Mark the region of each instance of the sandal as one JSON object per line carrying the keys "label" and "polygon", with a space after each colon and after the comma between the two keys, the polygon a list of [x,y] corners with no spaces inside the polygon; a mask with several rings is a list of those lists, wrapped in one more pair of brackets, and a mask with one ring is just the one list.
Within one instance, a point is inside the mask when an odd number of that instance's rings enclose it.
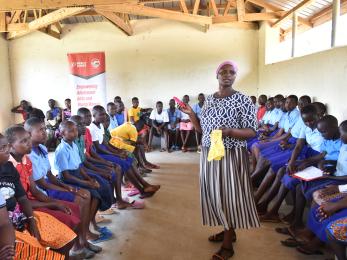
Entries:
{"label": "sandal", "polygon": [[[224,231],[223,230],[222,232],[215,234],[209,237],[208,240],[211,242],[223,242],[224,238]],[[236,234],[235,234],[232,239],[232,242],[236,242],[237,238],[236,240]]]}
{"label": "sandal", "polygon": [[97,214],[95,217],[95,220],[97,224],[102,223],[107,224],[105,223],[110,223],[113,222],[109,219],[107,219],[102,216]]}
{"label": "sandal", "polygon": [[288,247],[292,248],[297,247],[304,245],[304,243],[295,239],[296,238],[288,238],[288,239],[280,241],[282,245]]}
{"label": "sandal", "polygon": [[116,211],[111,208],[108,209],[104,211],[98,211],[98,214],[101,215],[112,215],[118,213]]}
{"label": "sandal", "polygon": [[146,164],[145,165],[146,168],[155,169],[160,169],[160,166],[154,164],[148,163]]}
{"label": "sandal", "polygon": [[226,260],[230,258],[234,255],[234,251],[233,249],[229,249],[222,247],[221,247],[219,251],[215,253],[212,257],[212,260]]}
{"label": "sandal", "polygon": [[317,249],[315,250],[311,250],[307,248],[304,247],[306,246],[300,246],[296,248],[297,251],[303,254],[308,255],[323,255],[323,252]]}
{"label": "sandal", "polygon": [[280,223],[281,221],[279,217],[277,218],[272,218],[266,215],[266,214],[264,215],[260,215],[259,218],[261,222],[270,223]]}

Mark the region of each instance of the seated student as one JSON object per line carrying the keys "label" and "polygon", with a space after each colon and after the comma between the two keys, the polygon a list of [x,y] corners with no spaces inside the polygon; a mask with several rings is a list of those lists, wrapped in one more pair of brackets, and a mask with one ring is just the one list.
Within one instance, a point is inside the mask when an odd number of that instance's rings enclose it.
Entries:
{"label": "seated student", "polygon": [[[205,95],[202,93],[201,92],[198,96],[198,103],[194,104],[192,108],[198,119],[200,120],[200,116],[201,110],[204,104],[205,100]],[[197,145],[197,152],[200,153],[201,151],[201,134],[199,132],[195,131],[195,137]]]}
{"label": "seated student", "polygon": [[118,125],[117,119],[116,116],[116,107],[115,103],[111,102],[110,101],[107,105],[107,111],[109,118],[110,123],[109,124],[108,130],[110,131],[117,127]]}
{"label": "seated student", "polygon": [[95,216],[98,210],[105,211],[111,207],[112,201],[109,197],[110,195],[109,191],[99,183],[100,179],[87,173],[84,167],[82,167],[78,147],[74,142],[78,136],[77,126],[72,121],[63,121],[60,126],[60,130],[63,138],[61,143],[57,148],[55,152],[55,165],[59,173],[59,177],[64,183],[72,185],[79,188],[83,188],[89,191],[91,195],[91,202],[89,219],[92,223],[95,229],[99,231],[102,234],[99,236],[93,236],[91,243],[98,243],[112,238],[112,234],[99,230],[95,220]]}
{"label": "seated student", "polygon": [[71,113],[71,99],[68,98],[64,100],[65,107],[62,111],[62,121],[69,120],[72,114]]}
{"label": "seated student", "polygon": [[267,101],[267,96],[265,95],[260,95],[258,98],[258,103],[259,105],[257,113],[257,118],[258,122],[262,119],[266,112],[266,107],[265,105]]}
{"label": "seated student", "polygon": [[[186,152],[188,151],[186,146],[190,135],[193,130],[193,125],[189,117],[186,113],[181,112],[180,129],[182,145],[181,151]],[[190,103],[189,102],[189,97],[188,95],[184,95],[182,101],[186,104]]]}
{"label": "seated student", "polygon": [[46,112],[47,126],[48,138],[46,143],[46,147],[47,147],[49,151],[54,151],[58,143],[57,132],[58,134],[59,125],[62,120],[62,112],[60,108],[56,107],[56,103],[54,99],[49,99],[48,104],[50,108],[51,109]]}
{"label": "seated student", "polygon": [[296,108],[298,101],[297,96],[291,95],[286,98],[285,107],[286,113],[282,114],[279,124],[279,129],[277,133],[273,136],[258,143],[256,143],[251,147],[253,162],[253,171],[251,175],[254,185],[258,180],[258,179],[263,177],[264,170],[265,170],[270,166],[264,165],[265,163],[259,155],[261,151],[267,148],[270,150],[273,146],[277,148],[280,140],[285,137],[285,133],[288,133],[292,127],[296,124],[300,117],[300,112]]}
{"label": "seated student", "polygon": [[32,150],[29,156],[32,163],[32,177],[36,184],[38,189],[50,198],[58,201],[60,200],[74,203],[79,206],[81,222],[80,228],[76,232],[78,233],[79,241],[76,241],[75,249],[73,254],[95,255],[84,248],[87,248],[96,253],[100,252],[102,248],[92,245],[87,240],[87,235],[92,233],[89,231],[90,215],[90,211],[89,209],[91,204],[90,193],[83,189],[76,189],[75,187],[65,184],[60,181],[52,174],[47,149],[43,144],[45,143],[47,136],[45,129],[45,125],[38,118],[32,118],[27,120],[24,127],[31,134]]}
{"label": "seated student", "polygon": [[[254,151],[259,154],[257,163],[255,169],[251,175],[252,180],[257,180],[257,178],[261,176],[262,172],[266,174],[260,186],[255,195],[256,204],[267,188],[272,184],[274,178],[277,171],[287,163],[294,149],[296,141],[299,137],[302,129],[307,128],[300,115],[293,127],[288,130],[289,131],[283,133],[280,137],[272,139],[273,141],[255,146],[253,150]],[[300,112],[305,105],[309,104],[310,100],[309,96],[301,96],[298,105]],[[319,115],[322,110],[319,110]]]}
{"label": "seated student", "polygon": [[[29,133],[21,126],[12,126],[6,130],[6,135],[11,147],[11,153],[9,161],[13,163],[20,175],[20,179],[23,187],[33,207],[37,211],[44,212],[54,217],[75,231],[80,235],[80,213],[78,205],[74,203],[49,198],[46,193],[38,189],[32,177],[33,170],[31,161],[28,155],[31,151],[31,138]],[[75,249],[79,250],[84,247],[79,244],[79,236],[75,244]]]}
{"label": "seated student", "polygon": [[111,139],[108,141],[111,145],[119,149],[122,149],[134,154],[138,163],[139,170],[143,169],[147,173],[152,172],[151,169],[159,169],[160,167],[147,161],[143,144],[142,145],[141,139],[138,138],[138,133],[135,126],[130,123],[131,122],[126,122],[111,131]]}
{"label": "seated student", "polygon": [[169,148],[172,143],[172,145],[169,151],[178,150],[179,150],[178,141],[180,131],[179,128],[179,124],[181,116],[181,114],[180,110],[176,108],[176,104],[174,99],[170,99],[169,103],[169,107],[167,111],[169,117],[168,132],[168,138]]}
{"label": "seated student", "polygon": [[139,135],[143,140],[144,145],[145,143],[146,149],[148,149],[147,140],[148,135],[149,127],[146,123],[141,120],[141,113],[148,112],[148,109],[143,109],[139,107],[139,100],[137,97],[133,97],[132,100],[132,109],[131,107],[128,111],[128,115],[129,121],[130,122],[135,125],[138,131]]}
{"label": "seated student", "polygon": [[[275,199],[275,202],[271,209],[260,218],[264,221],[271,221],[279,219],[278,212],[282,202],[289,191],[295,191],[297,185],[300,184],[300,180],[292,177],[291,175],[296,172],[297,169],[304,169],[308,165],[312,165],[318,162],[321,158],[322,154],[325,155],[324,153],[320,153],[320,149],[324,139],[318,130],[317,125],[319,118],[316,107],[312,104],[308,104],[302,110],[302,118],[306,126],[300,133],[300,137],[297,141],[294,150],[288,163],[287,172],[284,167],[280,169],[281,173],[277,173],[277,178],[281,180],[282,183]],[[268,204],[263,207],[266,209]],[[274,182],[273,186],[278,184]]]}
{"label": "seated student", "polygon": [[127,108],[125,108],[124,104],[120,96],[116,96],[114,99],[114,102],[117,106],[117,103],[119,103],[123,105],[123,107],[122,111],[124,115],[124,118],[125,122],[128,122],[128,112]]}
{"label": "seated student", "polygon": [[[11,147],[6,138],[0,135],[0,143],[2,150],[0,153],[0,192],[6,200],[7,209],[10,213],[10,219],[18,232],[16,235],[16,239],[25,239],[28,235],[28,230],[31,235],[37,238],[42,246],[50,247],[63,253],[68,255],[68,250],[71,246],[73,241],[76,237],[76,234],[67,226],[49,214],[37,211],[33,212],[32,207],[32,201],[28,200],[27,195],[21,183],[21,177],[16,169],[12,163],[8,161],[10,154],[10,148],[15,146],[24,150],[24,147],[29,147],[31,146],[27,141],[20,143],[11,139],[12,142]],[[12,132],[6,131],[10,138],[13,138]],[[18,165],[18,168],[22,168],[24,171],[26,166],[22,167]],[[27,222],[27,227],[24,223]],[[18,203],[19,207],[15,204]],[[31,138],[25,138],[29,140]]]}
{"label": "seated student", "polygon": [[148,151],[152,151],[152,145],[153,135],[160,136],[158,137],[164,138],[164,148],[161,143],[161,152],[168,151],[169,153],[168,133],[167,126],[169,122],[169,117],[166,110],[163,110],[163,103],[159,100],[156,104],[156,109],[153,109],[150,115],[151,123],[148,146]]}
{"label": "seated student", "polygon": [[119,126],[125,123],[126,122],[128,122],[128,118],[127,113],[125,109],[124,105],[122,101],[119,101],[115,103],[116,107],[116,112],[115,117],[117,121],[117,126]]}
{"label": "seated student", "polygon": [[89,128],[92,138],[93,145],[92,147],[99,156],[105,160],[107,160],[121,167],[123,172],[131,182],[137,188],[141,194],[140,198],[144,198],[152,196],[159,190],[160,186],[158,185],[152,185],[146,182],[140,175],[137,169],[133,165],[133,158],[128,157],[128,153],[123,150],[117,150],[104,141],[104,128],[102,123],[105,121],[106,111],[102,106],[94,106],[92,111],[94,120],[88,128]]}
{"label": "seated student", "polygon": [[29,106],[30,108],[30,103],[28,101],[24,100],[22,100],[18,106],[12,108],[11,111],[13,113],[17,113],[22,115],[23,121],[27,120],[29,112],[28,114],[28,112]]}
{"label": "seated student", "polygon": [[258,107],[257,103],[257,99],[256,96],[250,96],[252,102],[255,107],[255,111],[257,112],[259,107]]}
{"label": "seated student", "polygon": [[[26,259],[40,259],[38,258],[45,259],[59,260],[63,258],[63,256],[50,250],[48,250],[42,246],[36,238],[27,233],[26,234],[15,231],[11,222],[9,222],[9,214],[6,207],[7,205],[7,201],[3,195],[1,191],[0,194],[0,254],[0,259],[7,260],[17,259],[21,259],[22,256],[26,256]],[[19,234],[17,238],[15,234]]]}

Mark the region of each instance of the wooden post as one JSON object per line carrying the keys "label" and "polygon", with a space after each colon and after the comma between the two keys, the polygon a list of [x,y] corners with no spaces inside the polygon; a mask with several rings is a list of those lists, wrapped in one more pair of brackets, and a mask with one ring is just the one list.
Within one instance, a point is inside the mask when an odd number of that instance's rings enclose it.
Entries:
{"label": "wooden post", "polygon": [[298,19],[297,14],[295,11],[292,16],[292,48],[291,57],[295,57],[295,53],[296,37],[297,27]]}
{"label": "wooden post", "polygon": [[331,47],[335,47],[336,45],[336,41],[338,30],[338,21],[340,14],[340,0],[333,0],[332,15],[332,23],[331,40]]}

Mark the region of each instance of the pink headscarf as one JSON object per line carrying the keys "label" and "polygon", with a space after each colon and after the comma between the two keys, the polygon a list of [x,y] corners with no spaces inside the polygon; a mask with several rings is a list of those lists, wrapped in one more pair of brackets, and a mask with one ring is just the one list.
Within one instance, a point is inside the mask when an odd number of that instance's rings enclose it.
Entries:
{"label": "pink headscarf", "polygon": [[219,65],[216,71],[217,76],[219,72],[222,67],[226,65],[230,65],[234,68],[236,73],[238,72],[238,66],[236,62],[232,61],[225,61]]}

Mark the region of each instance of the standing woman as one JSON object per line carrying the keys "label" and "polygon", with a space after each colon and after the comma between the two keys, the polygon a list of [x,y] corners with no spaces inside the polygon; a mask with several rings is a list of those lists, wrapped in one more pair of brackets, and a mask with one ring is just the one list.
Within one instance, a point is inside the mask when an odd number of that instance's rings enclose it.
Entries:
{"label": "standing woman", "polygon": [[[220,250],[213,255],[212,260],[219,260],[228,259],[234,255],[232,243],[236,241],[235,229],[245,229],[258,227],[260,226],[252,191],[249,173],[249,163],[246,145],[246,139],[256,136],[257,122],[255,108],[249,97],[233,89],[232,86],[236,78],[238,68],[236,64],[230,60],[221,64],[216,71],[219,87],[218,91],[208,97],[202,109],[200,123],[189,104],[180,108],[183,112],[188,114],[196,130],[202,133],[202,152],[200,162],[200,174],[202,217],[204,225],[215,226],[223,226],[225,230],[208,238],[210,242],[223,242]],[[210,134],[214,129],[221,129],[225,148],[225,156],[219,161],[214,160],[209,162],[207,159],[210,145],[211,145]]]}

